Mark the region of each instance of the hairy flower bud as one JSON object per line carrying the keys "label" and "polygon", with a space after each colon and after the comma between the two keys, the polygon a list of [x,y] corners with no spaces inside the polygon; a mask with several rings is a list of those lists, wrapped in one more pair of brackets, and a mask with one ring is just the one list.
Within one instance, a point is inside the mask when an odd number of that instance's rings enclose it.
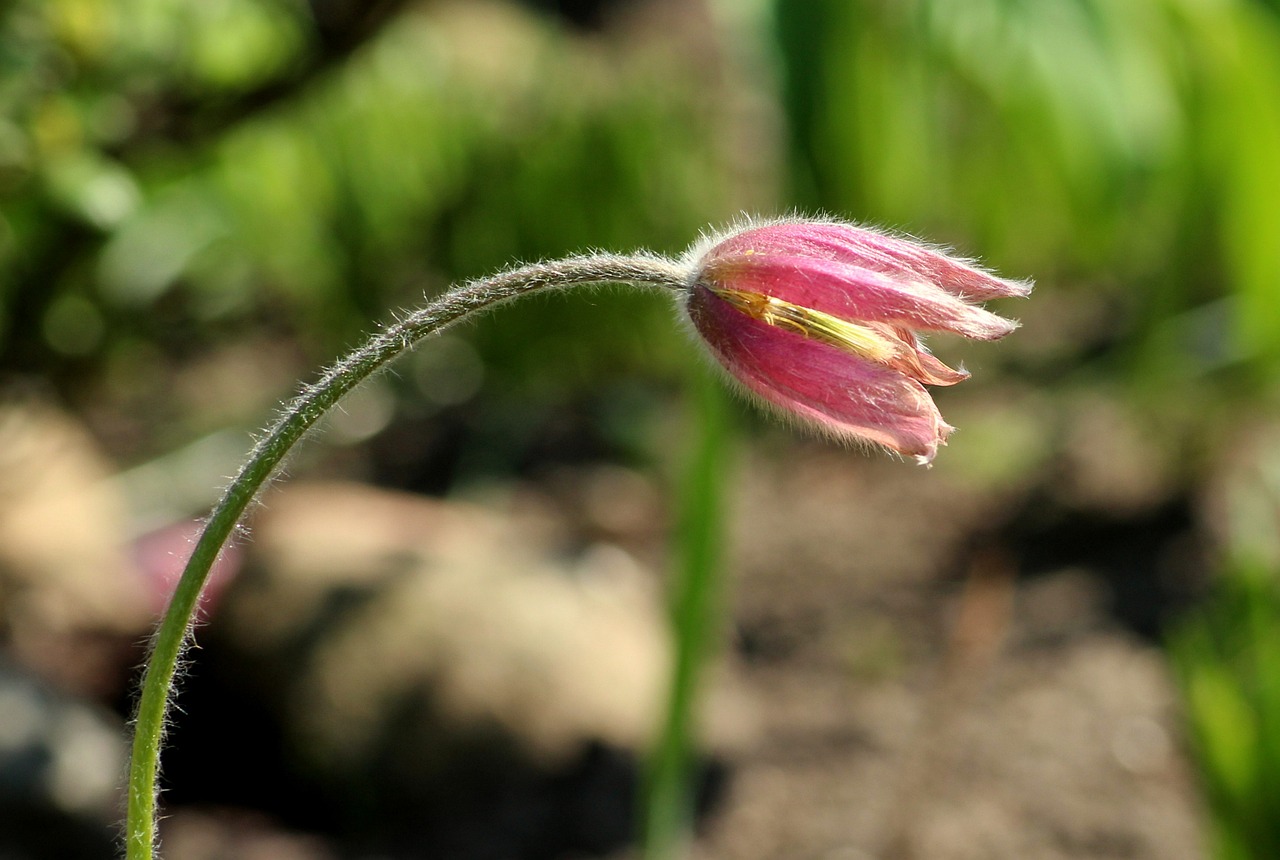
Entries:
{"label": "hairy flower bud", "polygon": [[925,349],[916,332],[948,332],[979,340],[994,340],[1010,333],[1018,325],[973,303],[985,299],[1028,295],[1031,283],[1004,280],[965,262],[912,242],[845,223],[794,219],[749,226],[705,242],[689,253],[693,272],[685,307],[695,330],[734,380],[765,402],[836,437],[868,440],[928,464],[952,430],[943,420],[924,385],[952,385],[968,377],[967,372],[948,367]]}

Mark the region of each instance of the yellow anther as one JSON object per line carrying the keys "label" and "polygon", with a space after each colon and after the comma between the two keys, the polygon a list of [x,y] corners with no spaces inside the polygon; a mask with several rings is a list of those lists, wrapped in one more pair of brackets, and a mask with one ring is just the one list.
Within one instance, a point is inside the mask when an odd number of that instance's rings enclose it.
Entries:
{"label": "yellow anther", "polygon": [[842,349],[867,360],[883,364],[890,362],[899,355],[899,344],[871,328],[856,324],[826,313],[794,304],[760,293],[724,288],[712,288],[713,293],[747,315],[764,323],[799,333],[804,336]]}

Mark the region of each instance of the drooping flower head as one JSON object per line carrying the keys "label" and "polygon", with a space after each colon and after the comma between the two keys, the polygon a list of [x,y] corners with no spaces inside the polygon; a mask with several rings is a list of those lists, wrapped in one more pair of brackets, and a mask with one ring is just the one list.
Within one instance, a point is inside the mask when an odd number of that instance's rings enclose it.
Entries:
{"label": "drooping flower head", "polygon": [[728,373],[747,390],[778,409],[835,436],[875,442],[924,464],[930,462],[953,428],[945,423],[924,385],[952,385],[968,377],[967,372],[947,366],[924,349],[917,332],[948,332],[979,340],[998,340],[1018,325],[974,304],[985,299],[1028,295],[1031,283],[1002,279],[961,260],[913,242],[846,223],[792,219],[747,226],[701,243],[689,253],[694,271],[685,306],[694,328]]}

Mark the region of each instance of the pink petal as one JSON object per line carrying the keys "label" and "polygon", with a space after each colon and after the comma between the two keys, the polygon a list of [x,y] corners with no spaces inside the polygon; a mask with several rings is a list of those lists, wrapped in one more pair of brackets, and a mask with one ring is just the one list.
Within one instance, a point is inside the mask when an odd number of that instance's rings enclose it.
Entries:
{"label": "pink petal", "polygon": [[958,370],[952,368],[931,354],[920,344],[919,340],[911,330],[895,326],[892,334],[907,346],[905,351],[911,356],[912,369],[904,371],[921,383],[928,385],[948,386],[956,384],[969,378],[970,374],[962,369]]}
{"label": "pink petal", "polygon": [[851,225],[832,222],[810,222],[796,221],[772,224],[744,230],[719,243],[709,255],[714,258],[747,254],[795,254],[845,263],[902,279],[928,282],[957,297],[974,300],[1027,296],[1033,287],[1029,282],[1003,279],[961,260],[904,239]]}
{"label": "pink petal", "polygon": [[906,323],[917,329],[951,332],[980,340],[996,340],[1014,330],[1017,324],[924,282],[900,280],[883,273],[837,261],[773,252],[736,256],[722,256],[717,252],[704,268],[702,278],[714,284],[771,296],[793,304],[817,310],[851,321],[876,321],[890,323]]}
{"label": "pink petal", "polygon": [[943,421],[930,395],[920,383],[899,371],[874,365],[845,351],[748,317],[703,287],[694,288],[687,307],[694,326],[729,373],[748,390],[785,413],[803,418],[834,437],[867,439],[927,464],[953,429]]}

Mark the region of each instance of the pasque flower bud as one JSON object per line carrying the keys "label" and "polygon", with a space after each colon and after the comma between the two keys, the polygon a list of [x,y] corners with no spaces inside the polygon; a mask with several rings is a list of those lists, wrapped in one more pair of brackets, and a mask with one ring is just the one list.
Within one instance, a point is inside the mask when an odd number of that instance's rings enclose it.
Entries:
{"label": "pasque flower bud", "polygon": [[691,278],[685,306],[695,330],[730,376],[763,401],[834,436],[874,442],[928,464],[953,429],[945,423],[924,385],[952,385],[968,377],[967,372],[949,367],[924,349],[917,332],[948,332],[979,340],[997,340],[1018,325],[973,303],[987,299],[1028,295],[1031,283],[1001,279],[966,262],[903,239],[841,222],[794,219],[751,225],[703,242],[690,252]]}

